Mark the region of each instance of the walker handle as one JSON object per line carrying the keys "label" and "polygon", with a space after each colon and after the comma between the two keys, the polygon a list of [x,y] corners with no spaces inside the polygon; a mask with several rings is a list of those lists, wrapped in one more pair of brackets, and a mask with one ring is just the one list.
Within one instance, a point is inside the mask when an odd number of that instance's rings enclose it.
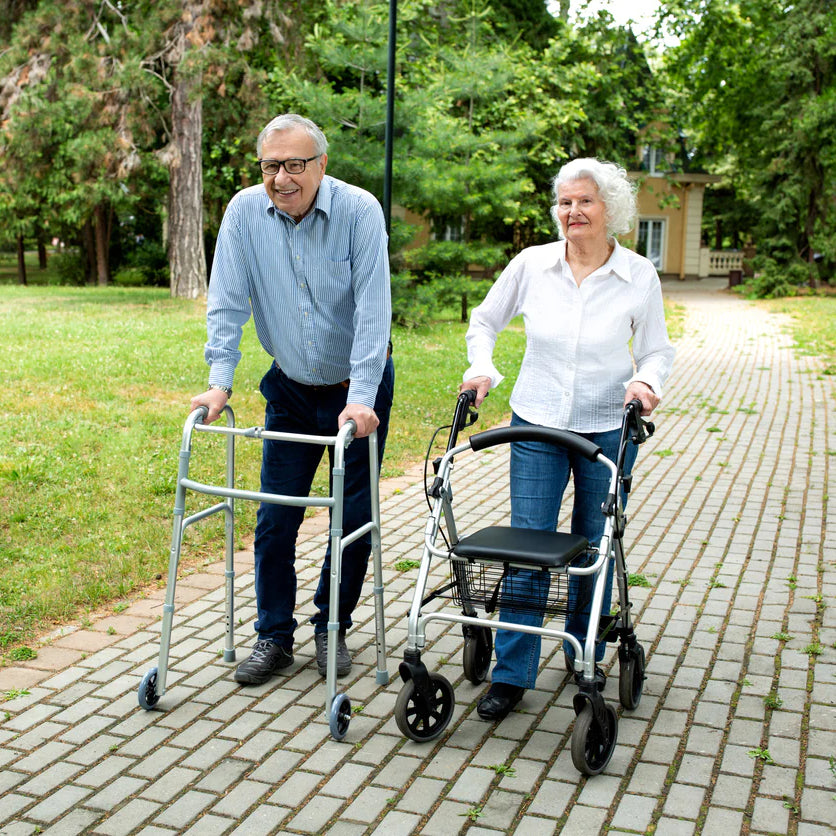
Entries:
{"label": "walker handle", "polygon": [[471,436],[469,440],[471,448],[476,451],[500,444],[521,441],[532,441],[549,443],[559,446],[583,456],[591,461],[596,461],[602,451],[600,447],[592,442],[570,431],[539,426],[517,426],[488,430]]}

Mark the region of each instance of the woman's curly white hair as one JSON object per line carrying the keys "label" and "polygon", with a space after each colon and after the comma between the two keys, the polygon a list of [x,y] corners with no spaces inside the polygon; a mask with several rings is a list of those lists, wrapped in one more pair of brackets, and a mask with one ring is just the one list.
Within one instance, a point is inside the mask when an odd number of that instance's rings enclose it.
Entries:
{"label": "woman's curly white hair", "polygon": [[551,208],[551,214],[558,227],[558,232],[562,238],[562,232],[557,213],[560,187],[569,182],[581,179],[591,179],[597,186],[599,194],[605,204],[605,216],[608,237],[626,233],[633,227],[637,214],[636,188],[628,178],[626,170],[622,167],[612,163],[600,161],[594,158],[580,158],[571,161],[562,166],[553,181],[554,202]]}

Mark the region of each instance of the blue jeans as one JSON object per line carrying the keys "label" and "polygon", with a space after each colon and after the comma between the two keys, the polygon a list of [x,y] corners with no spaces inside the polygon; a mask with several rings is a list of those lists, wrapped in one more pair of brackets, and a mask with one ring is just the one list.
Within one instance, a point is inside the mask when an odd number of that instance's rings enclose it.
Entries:
{"label": "blue jeans", "polygon": [[[562,499],[571,473],[574,481],[574,501],[570,532],[586,537],[593,546],[597,545],[603,533],[605,518],[600,508],[608,493],[610,472],[606,467],[553,445],[542,442],[514,442],[511,446],[510,482],[511,500],[511,525],[515,527],[554,531],[557,527]],[[530,689],[534,687],[539,666],[541,640],[539,636],[497,629],[495,641],[496,661],[491,680]],[[579,434],[600,446],[604,455],[616,462],[621,429],[605,432]],[[589,619],[589,607],[584,611],[567,616],[565,630],[584,643]],[[500,609],[500,618],[510,622],[541,627],[543,615]],[[608,576],[601,613],[608,614],[610,609],[613,571],[612,561],[608,561]],[[631,473],[638,447],[628,443],[624,467],[625,472]],[[570,579],[570,596],[575,595],[580,585],[593,582],[591,578],[582,579],[575,576]],[[596,660],[604,659],[605,641],[596,645]],[[531,426],[513,413],[511,426]],[[626,495],[622,492],[622,502],[626,504]]]}
{"label": "blue jeans", "polygon": [[[297,623],[294,617],[297,583],[294,565],[298,531],[304,517],[305,508],[262,503],[257,514],[254,550],[255,585],[257,604],[256,631],[260,639],[270,639],[290,650]],[[334,436],[338,431],[337,418],[346,405],[347,389],[342,387],[316,388],[294,382],[273,364],[261,382],[260,389],[266,400],[265,430]],[[325,447],[306,443],[264,440],[260,491],[291,496],[307,496]],[[346,450],[343,530],[346,535],[371,520],[368,438],[353,440]],[[345,548],[342,559],[339,610],[341,631],[351,626],[351,616],[361,594],[371,548],[371,537],[367,534]],[[388,358],[373,408],[380,422],[377,429],[379,457],[382,461],[394,389],[394,365]],[[325,632],[329,618],[330,564],[330,539],[314,600],[318,611],[311,619],[317,632]],[[333,461],[333,448],[328,446],[329,458]]]}

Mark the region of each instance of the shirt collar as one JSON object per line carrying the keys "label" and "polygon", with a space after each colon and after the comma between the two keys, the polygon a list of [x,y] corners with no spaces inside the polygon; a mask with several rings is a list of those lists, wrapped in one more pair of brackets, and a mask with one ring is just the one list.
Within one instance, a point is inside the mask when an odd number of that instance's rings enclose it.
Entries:
{"label": "shirt collar", "polygon": [[[632,283],[632,278],[629,260],[626,250],[614,238],[614,248],[609,260],[591,275],[610,272],[617,277],[629,283]],[[557,242],[558,246],[557,258],[558,262],[562,266],[566,264],[566,240],[562,239]]]}
{"label": "shirt collar", "polygon": [[[323,212],[327,217],[330,216],[332,197],[332,177],[325,175],[320,184],[311,212],[318,210]],[[277,209],[262,185],[261,189],[265,205],[265,210],[270,213],[284,214]]]}

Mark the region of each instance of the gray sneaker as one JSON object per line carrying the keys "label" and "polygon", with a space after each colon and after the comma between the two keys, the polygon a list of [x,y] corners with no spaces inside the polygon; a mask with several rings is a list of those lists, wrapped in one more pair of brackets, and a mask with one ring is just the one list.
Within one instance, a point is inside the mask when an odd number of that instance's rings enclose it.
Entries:
{"label": "gray sneaker", "polygon": [[[338,634],[337,649],[337,657],[336,672],[338,677],[343,677],[349,674],[352,666],[352,659],[347,647],[345,640],[345,635],[341,630]],[[319,674],[324,677],[327,675],[327,633],[314,633],[316,656],[316,661]]]}
{"label": "gray sneaker", "polygon": [[234,680],[239,683],[255,685],[264,683],[277,671],[293,664],[293,653],[269,639],[256,641],[251,656],[237,668],[234,675]]}

